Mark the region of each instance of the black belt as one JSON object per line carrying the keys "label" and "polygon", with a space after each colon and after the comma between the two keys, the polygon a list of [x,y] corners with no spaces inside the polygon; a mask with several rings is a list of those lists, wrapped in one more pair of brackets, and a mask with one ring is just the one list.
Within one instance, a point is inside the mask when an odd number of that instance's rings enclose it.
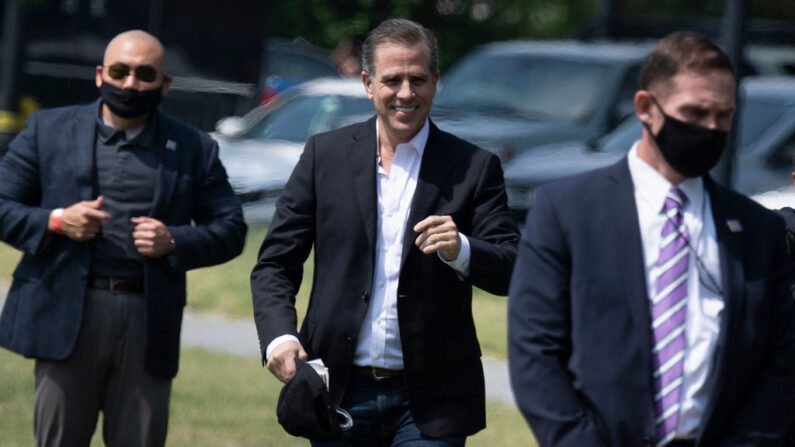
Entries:
{"label": "black belt", "polygon": [[379,381],[390,378],[398,377],[403,374],[403,370],[393,370],[370,366],[363,366],[353,365],[352,373],[356,375],[371,378],[376,381]]}
{"label": "black belt", "polygon": [[95,276],[88,279],[88,287],[94,289],[107,290],[113,292],[127,292],[142,293],[144,290],[144,283],[142,279],[136,278],[120,278]]}

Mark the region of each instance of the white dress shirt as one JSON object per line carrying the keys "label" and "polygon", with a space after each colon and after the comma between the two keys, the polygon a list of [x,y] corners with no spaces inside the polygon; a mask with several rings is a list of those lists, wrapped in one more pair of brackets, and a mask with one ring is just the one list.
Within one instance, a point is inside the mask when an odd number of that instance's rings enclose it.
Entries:
{"label": "white dress shirt", "polygon": [[[685,224],[689,233],[691,247],[688,277],[687,311],[685,329],[686,341],[683,380],[678,423],[676,429],[676,438],[696,438],[709,398],[708,392],[714,379],[711,374],[724,302],[720,292],[722,288],[715,225],[708,195],[702,178],[689,178],[677,185],[689,199],[682,210]],[[630,173],[633,183],[644,256],[648,297],[653,297],[655,280],[658,274],[655,267],[660,248],[662,226],[667,219],[663,211],[666,194],[673,185],[658,172],[638,156],[636,143],[629,152],[628,159]],[[704,268],[699,269],[698,259]]]}
{"label": "white dress shirt", "polygon": [[[419,174],[422,158],[429,135],[429,122],[427,117],[424,126],[408,143],[398,144],[388,175],[381,165],[380,147],[376,144],[377,229],[374,275],[368,310],[358,336],[353,364],[399,370],[404,368],[397,310],[397,294],[404,235]],[[464,276],[468,275],[471,249],[467,237],[459,232],[461,243],[459,255],[456,260],[448,261],[438,252],[439,259]],[[294,335],[282,335],[270,342],[266,349],[266,358],[269,358],[274,348],[284,341],[299,341]],[[378,142],[378,121],[376,121],[376,133]]]}
{"label": "white dress shirt", "polygon": [[[375,264],[373,286],[367,314],[359,333],[353,364],[397,370],[404,369],[397,308],[397,295],[404,235],[419,174],[422,158],[429,134],[429,122],[426,118],[424,127],[407,143],[397,145],[389,174],[381,166],[380,150],[376,146],[377,206],[378,221],[377,228]],[[460,273],[468,270],[469,246],[465,236],[461,235],[462,248],[458,258],[449,264]],[[378,137],[378,122],[376,128]]]}

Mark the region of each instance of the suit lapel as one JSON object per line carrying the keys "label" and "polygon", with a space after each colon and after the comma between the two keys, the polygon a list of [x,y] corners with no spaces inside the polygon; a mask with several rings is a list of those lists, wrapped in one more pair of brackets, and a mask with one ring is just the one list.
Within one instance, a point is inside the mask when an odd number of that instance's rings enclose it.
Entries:
{"label": "suit lapel", "polygon": [[413,247],[416,236],[413,227],[419,222],[432,214],[441,193],[441,189],[451,173],[455,158],[449,154],[454,149],[444,144],[442,140],[442,133],[431,121],[429,135],[423,155],[415,191],[403,238],[403,242],[401,262],[401,270],[405,262],[408,254]]}
{"label": "suit lapel", "polygon": [[614,209],[610,216],[615,216],[610,245],[614,247],[623,247],[624,256],[623,263],[624,274],[627,279],[625,283],[625,293],[632,318],[636,329],[634,333],[647,335],[637,338],[640,345],[640,350],[643,361],[637,365],[644,377],[648,377],[650,389],[653,389],[651,367],[651,327],[648,292],[646,281],[645,264],[636,203],[634,193],[634,188],[628,166],[628,161],[625,156],[619,163],[615,164],[608,177],[610,182],[607,186],[604,197],[614,198]]}
{"label": "suit lapel", "polygon": [[357,127],[353,134],[354,141],[348,144],[345,149],[347,159],[354,185],[354,189],[359,205],[367,239],[371,248],[370,252],[375,254],[377,217],[376,176],[376,152],[378,148],[376,138],[376,119],[374,117]]}
{"label": "suit lapel", "polygon": [[732,335],[737,333],[743,305],[744,295],[743,291],[744,277],[742,262],[742,232],[730,232],[727,222],[733,219],[739,220],[738,216],[733,216],[727,194],[718,188],[708,176],[705,180],[706,189],[709,194],[719,251],[719,258],[724,306],[721,318],[719,335],[712,365],[712,373],[715,378],[710,394],[711,398],[705,411],[701,435],[710,419],[718,399],[722,395],[727,374],[727,369],[733,360],[731,358]]}
{"label": "suit lapel", "polygon": [[155,218],[162,219],[172,196],[176,182],[178,172],[179,158],[184,148],[180,147],[180,141],[168,139],[166,130],[167,120],[161,113],[157,112],[158,114],[155,124],[157,126],[156,137],[156,149],[160,159],[158,170],[157,182],[155,186],[153,204],[149,216]]}
{"label": "suit lapel", "polygon": [[95,150],[97,134],[97,118],[99,111],[99,100],[83,107],[72,127],[73,138],[63,138],[65,142],[74,141],[75,145],[73,149],[74,155],[74,163],[73,168],[78,192],[79,200],[92,200],[96,198],[95,179]]}

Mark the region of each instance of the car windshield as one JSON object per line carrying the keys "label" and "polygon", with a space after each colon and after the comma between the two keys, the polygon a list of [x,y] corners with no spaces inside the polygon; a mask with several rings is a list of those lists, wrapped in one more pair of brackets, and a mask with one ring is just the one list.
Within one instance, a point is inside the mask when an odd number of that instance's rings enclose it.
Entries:
{"label": "car windshield", "polygon": [[276,50],[272,50],[267,60],[268,73],[291,79],[310,79],[319,77],[338,76],[338,72],[331,62],[326,62],[317,59],[309,55]]}
{"label": "car windshield", "polygon": [[608,63],[600,64],[533,56],[501,55],[491,55],[470,58],[444,80],[443,86],[434,102],[436,109],[454,109],[458,112],[471,110],[513,114],[533,119],[573,121],[587,119],[602,99],[607,75],[611,69]]}
{"label": "car windshield", "polygon": [[746,148],[753,143],[771,126],[786,113],[793,105],[781,102],[767,99],[763,100],[749,100],[742,104],[740,113],[741,129],[738,135],[740,142],[739,148]]}
{"label": "car windshield", "polygon": [[[739,148],[747,148],[759,138],[771,126],[791,108],[790,104],[767,99],[750,99],[743,103],[740,113],[741,132],[739,132]],[[597,144],[599,150],[607,152],[623,152],[628,150],[634,142],[640,139],[642,126],[640,121],[634,116],[629,118],[614,130],[600,139]]]}
{"label": "car windshield", "polygon": [[368,98],[340,95],[316,95],[314,96],[297,96],[285,102],[268,113],[264,114],[261,119],[246,129],[240,136],[244,138],[261,139],[279,139],[300,142],[304,142],[309,136],[336,128],[347,122],[346,118],[354,115],[358,116],[373,112],[373,104]]}
{"label": "car windshield", "polygon": [[606,152],[623,152],[628,151],[635,141],[639,140],[641,137],[642,123],[634,116],[627,118],[627,119],[613,131],[601,138],[597,144],[597,147]]}

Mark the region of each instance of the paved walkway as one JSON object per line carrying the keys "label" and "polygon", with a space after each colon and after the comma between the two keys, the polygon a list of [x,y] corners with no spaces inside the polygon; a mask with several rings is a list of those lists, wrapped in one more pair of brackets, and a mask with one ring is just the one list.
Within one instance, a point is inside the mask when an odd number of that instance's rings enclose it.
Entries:
{"label": "paved walkway", "polygon": [[[186,312],[184,318],[182,332],[182,345],[187,346],[200,347],[208,350],[255,358],[259,358],[260,354],[257,335],[253,320],[231,320],[223,316],[213,314]],[[485,357],[483,361],[486,384],[487,397],[501,402],[508,405],[515,406],[512,393],[510,388],[507,361]],[[0,307],[4,303],[8,285],[0,281]]]}

